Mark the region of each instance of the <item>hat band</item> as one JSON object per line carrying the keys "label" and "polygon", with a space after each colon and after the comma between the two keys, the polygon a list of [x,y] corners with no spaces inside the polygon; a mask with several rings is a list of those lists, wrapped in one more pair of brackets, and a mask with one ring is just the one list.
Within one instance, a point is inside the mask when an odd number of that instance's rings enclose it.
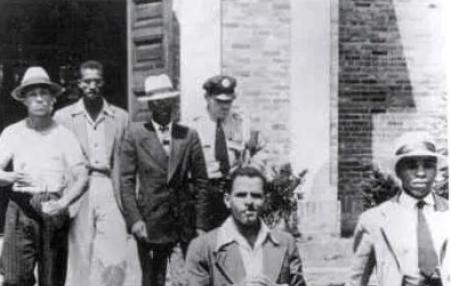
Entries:
{"label": "hat band", "polygon": [[405,145],[401,147],[397,150],[395,154],[398,155],[402,155],[410,153],[416,150],[421,149],[429,151],[435,153],[436,151],[435,145],[433,143],[429,142],[421,142],[415,145]]}
{"label": "hat band", "polygon": [[173,88],[169,87],[162,87],[164,88],[154,89],[151,91],[146,91],[146,94],[152,95],[154,94],[163,93],[172,92],[174,91]]}
{"label": "hat band", "polygon": [[21,85],[24,85],[38,83],[49,83],[51,82],[48,78],[44,77],[32,77],[34,78],[30,78],[24,81],[22,81]]}

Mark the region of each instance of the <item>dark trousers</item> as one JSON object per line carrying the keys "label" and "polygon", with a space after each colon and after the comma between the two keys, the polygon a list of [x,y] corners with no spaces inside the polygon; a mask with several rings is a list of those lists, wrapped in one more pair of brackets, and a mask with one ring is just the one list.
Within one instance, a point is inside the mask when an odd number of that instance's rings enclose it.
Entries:
{"label": "dark trousers", "polygon": [[[138,241],[138,253],[141,267],[142,271],[142,286],[163,286],[165,285],[168,261],[172,252],[173,248],[176,245],[172,243],[164,244],[151,244]],[[184,256],[186,254],[187,246],[186,242],[181,244],[182,250]]]}
{"label": "dark trousers", "polygon": [[59,196],[53,194],[39,195],[32,196],[27,194],[14,194],[9,203],[6,215],[5,228],[5,234],[2,255],[0,259],[0,271],[4,276],[4,285],[31,286],[35,284],[34,269],[37,264],[38,270],[38,286],[63,286],[65,281],[67,258],[67,238],[69,217],[65,214],[51,217],[44,215],[32,206],[40,205],[39,203]]}
{"label": "dark trousers", "polygon": [[229,210],[226,207],[224,203],[224,194],[228,186],[227,182],[218,181],[214,180],[209,180],[208,187],[208,203],[206,207],[207,209],[207,217],[205,220],[207,221],[208,225],[206,229],[204,229],[208,231],[220,226],[230,214]]}

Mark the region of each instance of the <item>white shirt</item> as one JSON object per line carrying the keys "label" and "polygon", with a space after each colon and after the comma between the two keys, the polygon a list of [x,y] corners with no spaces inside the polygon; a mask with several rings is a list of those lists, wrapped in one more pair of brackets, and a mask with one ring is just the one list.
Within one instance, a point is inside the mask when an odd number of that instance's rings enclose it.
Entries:
{"label": "white shirt", "polygon": [[251,246],[248,242],[239,232],[236,227],[232,217],[228,217],[219,230],[218,239],[218,247],[227,243],[234,242],[238,244],[239,250],[245,270],[247,278],[263,274],[263,246],[267,239],[272,239],[269,229],[263,221],[261,221],[261,227],[257,236],[255,244],[253,248]]}
{"label": "white shirt", "polygon": [[13,184],[13,190],[20,192],[59,192],[64,188],[66,181],[69,169],[78,165],[83,165],[85,162],[82,152],[81,147],[74,134],[63,126],[56,123],[48,129],[43,131],[38,131],[29,127],[25,119],[5,128],[0,137],[0,164],[5,164],[12,160],[14,171],[19,171],[30,175],[33,185],[26,187],[20,187]]}
{"label": "white shirt", "polygon": [[165,127],[167,127],[163,132],[162,127],[163,126],[157,123],[153,120],[151,120],[157,135],[157,136],[165,151],[168,156],[170,155],[171,141],[172,143],[171,136],[172,126],[172,122],[171,122]]}
{"label": "white shirt", "polygon": [[[418,199],[412,197],[403,191],[399,198],[399,202],[405,212],[407,222],[403,226],[405,235],[403,239],[405,243],[406,254],[406,261],[412,261],[408,265],[408,269],[405,269],[406,274],[412,277],[416,277],[419,276],[418,263],[418,246],[417,235],[418,213],[417,203]],[[432,194],[430,193],[422,200],[426,203],[423,208],[423,212],[432,236],[435,251],[439,255],[441,246],[439,237],[439,231],[442,226],[440,220],[436,218],[437,213],[434,209],[435,202]]]}
{"label": "white shirt", "polygon": [[104,107],[94,122],[87,112],[83,107],[85,119],[86,119],[86,126],[88,143],[89,153],[89,157],[90,165],[95,166],[109,166],[110,164],[107,158],[106,146],[105,123],[105,114],[104,116],[106,102],[104,102]]}

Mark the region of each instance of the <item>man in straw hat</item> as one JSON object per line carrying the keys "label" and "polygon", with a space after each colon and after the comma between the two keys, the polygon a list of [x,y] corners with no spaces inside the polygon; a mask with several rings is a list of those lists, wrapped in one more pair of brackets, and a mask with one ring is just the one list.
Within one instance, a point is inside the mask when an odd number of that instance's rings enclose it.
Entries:
{"label": "man in straw hat", "polygon": [[[12,91],[12,97],[24,104],[28,111],[28,118],[7,127],[0,136],[0,185],[12,185],[6,218],[5,237],[1,261],[1,271],[4,276],[4,285],[19,285],[23,286],[35,284],[34,269],[37,262],[38,270],[38,286],[64,285],[66,269],[68,217],[67,209],[83,192],[87,183],[87,172],[81,148],[73,133],[52,119],[52,112],[57,96],[61,94],[62,89],[58,84],[51,82],[45,70],[40,67],[31,67],[26,70],[20,85]],[[11,161],[12,171],[4,170]]]}
{"label": "man in straw hat", "polygon": [[[120,188],[125,218],[128,226],[132,233],[137,238],[139,256],[143,274],[142,279],[142,285],[164,285],[167,261],[175,245],[179,243],[184,252],[189,242],[195,235],[196,213],[196,192],[204,188],[207,177],[205,164],[198,135],[196,131],[173,121],[174,116],[179,98],[179,92],[173,89],[171,81],[167,75],[148,76],[145,81],[145,95],[137,99],[142,102],[147,102],[151,115],[150,122],[131,123],[124,137],[120,154]],[[193,190],[189,185],[193,183]]]}
{"label": "man in straw hat", "polygon": [[88,159],[89,179],[89,190],[80,200],[78,212],[71,213],[74,217],[71,226],[69,237],[69,259],[66,286],[78,285],[113,286],[122,286],[125,280],[127,252],[127,233],[124,219],[120,211],[121,205],[118,188],[113,182],[118,179],[117,172],[117,157],[121,139],[128,124],[128,115],[126,111],[109,103],[103,95],[102,90],[104,83],[102,64],[93,60],[82,63],[79,69],[80,75],[78,86],[82,92],[82,98],[75,103],[56,112],[55,119],[60,122],[72,131],[80,141],[83,152]]}
{"label": "man in straw hat", "polygon": [[392,285],[396,286],[407,285],[451,285],[449,255],[446,246],[450,240],[448,202],[432,192],[438,166],[446,161],[438,152],[434,142],[428,134],[423,132],[407,132],[396,141],[392,166],[392,170],[396,175],[400,182],[401,191],[393,198],[372,209],[368,210],[361,215],[355,231],[354,242],[354,255],[350,276],[349,285],[367,285],[373,269],[376,268],[376,277],[380,286]]}

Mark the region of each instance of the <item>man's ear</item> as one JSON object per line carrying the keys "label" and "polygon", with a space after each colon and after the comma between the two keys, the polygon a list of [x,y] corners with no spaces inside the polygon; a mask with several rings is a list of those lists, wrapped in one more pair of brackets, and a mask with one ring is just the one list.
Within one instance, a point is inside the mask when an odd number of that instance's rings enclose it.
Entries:
{"label": "man's ear", "polygon": [[224,203],[228,210],[229,209],[231,208],[231,202],[230,204],[231,196],[229,193],[225,192],[224,195]]}

